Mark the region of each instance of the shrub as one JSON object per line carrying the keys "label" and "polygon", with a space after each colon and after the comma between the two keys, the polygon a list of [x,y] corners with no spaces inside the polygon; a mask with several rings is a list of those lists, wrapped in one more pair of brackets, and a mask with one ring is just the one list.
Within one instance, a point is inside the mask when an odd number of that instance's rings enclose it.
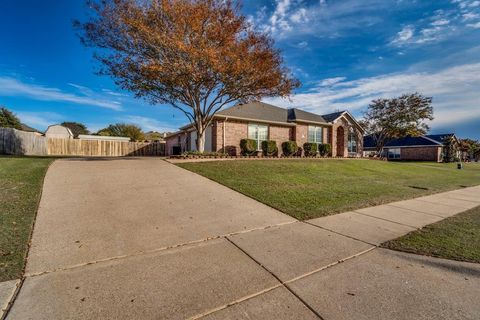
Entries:
{"label": "shrub", "polygon": [[282,149],[283,155],[287,156],[291,156],[296,154],[298,150],[298,146],[296,142],[297,141],[286,141],[282,143]]}
{"label": "shrub", "polygon": [[304,143],[303,147],[305,156],[308,157],[312,157],[317,155],[318,145],[315,143]]}
{"label": "shrub", "polygon": [[331,152],[331,145],[329,144],[319,144],[318,149],[319,152],[322,157],[328,156]]}
{"label": "shrub", "polygon": [[252,139],[241,139],[240,144],[241,151],[242,155],[246,156],[248,155],[252,155],[256,154],[257,150],[257,141]]}
{"label": "shrub", "polygon": [[302,155],[303,150],[302,147],[298,147],[298,149],[294,156],[299,157],[303,156]]}
{"label": "shrub", "polygon": [[264,156],[273,156],[278,155],[278,148],[276,143],[277,142],[272,140],[268,140],[266,141],[262,141],[261,145],[262,151]]}

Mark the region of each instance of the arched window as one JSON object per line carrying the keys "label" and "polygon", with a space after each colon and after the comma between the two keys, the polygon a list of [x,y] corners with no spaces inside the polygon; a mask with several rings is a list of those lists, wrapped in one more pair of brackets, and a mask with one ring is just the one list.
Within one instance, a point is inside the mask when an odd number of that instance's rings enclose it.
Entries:
{"label": "arched window", "polygon": [[353,129],[350,129],[348,135],[348,152],[351,153],[357,153],[357,144],[356,135]]}

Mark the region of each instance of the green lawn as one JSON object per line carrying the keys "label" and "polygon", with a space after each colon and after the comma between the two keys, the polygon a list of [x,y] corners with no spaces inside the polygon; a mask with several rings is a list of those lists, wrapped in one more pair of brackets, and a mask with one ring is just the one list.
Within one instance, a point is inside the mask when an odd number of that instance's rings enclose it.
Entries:
{"label": "green lawn", "polygon": [[408,198],[480,184],[480,163],[466,164],[463,170],[457,170],[455,164],[388,162],[369,160],[355,160],[313,159],[309,160],[244,160],[184,163],[178,165],[207,177],[299,219],[308,219]]}
{"label": "green lawn", "polygon": [[390,249],[425,255],[463,261],[480,263],[480,206],[434,224],[429,225],[420,230],[414,231],[398,239],[386,242],[382,246]]}
{"label": "green lawn", "polygon": [[44,176],[49,165],[54,159],[52,158],[0,157],[0,281],[4,281],[19,278],[22,276],[30,236],[40,196]]}

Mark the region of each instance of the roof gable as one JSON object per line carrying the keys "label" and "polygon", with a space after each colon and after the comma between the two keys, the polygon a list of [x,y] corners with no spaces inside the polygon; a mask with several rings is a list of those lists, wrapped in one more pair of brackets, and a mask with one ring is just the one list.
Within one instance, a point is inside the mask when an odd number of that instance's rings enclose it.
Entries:
{"label": "roof gable", "polygon": [[289,116],[288,120],[294,122],[292,121],[299,122],[297,121],[304,122],[323,123],[327,123],[327,122],[322,116],[296,108],[291,108],[293,109],[289,109]]}
{"label": "roof gable", "polygon": [[328,114],[322,115],[322,116],[326,121],[331,122],[332,122],[337,119],[345,113],[347,111],[343,110],[345,111],[341,111]]}
{"label": "roof gable", "polygon": [[435,140],[435,141],[443,144],[446,137],[447,138],[453,137],[455,136],[454,133],[449,133],[445,134],[440,134],[430,135],[426,135],[424,136],[430,139]]}

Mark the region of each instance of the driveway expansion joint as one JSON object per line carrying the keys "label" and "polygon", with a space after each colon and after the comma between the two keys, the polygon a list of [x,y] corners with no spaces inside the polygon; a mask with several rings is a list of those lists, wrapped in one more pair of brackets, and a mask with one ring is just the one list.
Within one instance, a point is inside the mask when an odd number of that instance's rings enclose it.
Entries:
{"label": "driveway expansion joint", "polygon": [[424,212],[419,210],[415,210],[410,208],[403,207],[396,205],[392,204],[388,203],[390,204],[386,204],[387,206],[394,207],[399,209],[408,210],[414,212],[423,214],[440,218],[445,219],[445,217],[440,215]]}
{"label": "driveway expansion joint", "polygon": [[178,248],[190,246],[202,243],[213,240],[221,239],[225,239],[229,236],[248,233],[253,231],[266,230],[272,228],[290,224],[299,223],[298,219],[293,221],[285,222],[277,224],[256,228],[252,228],[247,230],[243,230],[221,235],[209,237],[203,239],[195,240],[183,243],[163,247],[150,250],[147,250],[130,254],[116,256],[103,259],[95,260],[80,264],[73,265],[65,267],[33,273],[29,273],[25,274],[24,278],[29,277],[34,277],[52,273],[71,270],[96,264],[125,259],[156,253]]}
{"label": "driveway expansion joint", "polygon": [[358,238],[348,235],[342,233],[325,227],[313,224],[307,221],[303,221],[301,222],[309,225],[312,226],[334,233],[351,239],[357,241],[370,245],[375,246],[373,247],[378,247],[378,245],[373,243],[367,242],[369,241],[362,240]]}
{"label": "driveway expansion joint", "polygon": [[374,218],[385,221],[398,224],[404,226],[409,227],[414,229],[418,229],[418,227],[406,224],[401,223],[396,221],[390,220],[383,218],[382,218],[364,213],[355,210],[351,212],[358,214],[366,216],[373,218]]}
{"label": "driveway expansion joint", "polygon": [[286,289],[292,294],[304,305],[320,319],[323,320],[325,319],[312,307],[303,299],[299,296],[284,282],[273,272],[266,267],[266,266],[262,264],[238,245],[232,241],[227,237],[226,236],[226,240],[229,242],[253,261],[272,276],[279,282],[279,286],[283,286]]}

